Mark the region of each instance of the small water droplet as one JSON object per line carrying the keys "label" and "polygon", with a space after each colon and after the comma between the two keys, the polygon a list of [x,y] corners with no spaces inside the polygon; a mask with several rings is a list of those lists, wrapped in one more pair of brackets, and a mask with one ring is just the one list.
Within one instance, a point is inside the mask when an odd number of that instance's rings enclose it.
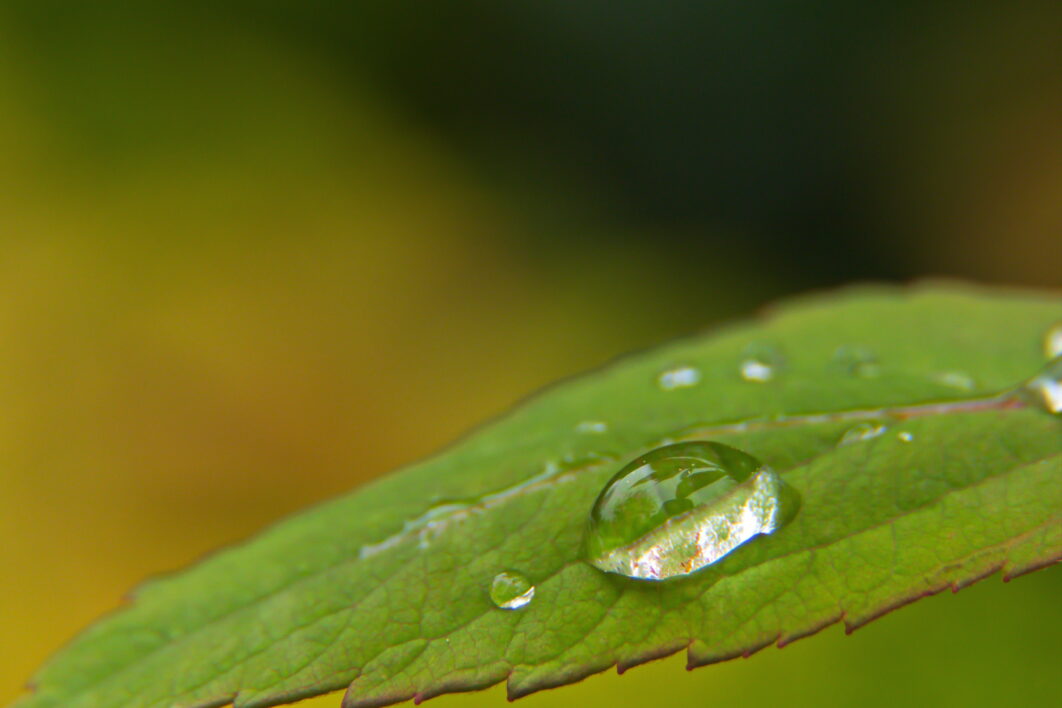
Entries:
{"label": "small water droplet", "polygon": [[747,381],[756,382],[765,382],[771,380],[774,376],[774,371],[773,367],[760,361],[752,359],[747,359],[742,362],[740,371],[743,379]]}
{"label": "small water droplet", "polygon": [[634,578],[660,580],[686,575],[716,562],[758,535],[775,533],[792,519],[799,507],[799,495],[776,472],[743,451],[716,442],[694,441],[659,447],[627,464],[607,483],[591,510],[587,539],[588,561],[598,569]]}
{"label": "small water droplet", "polygon": [[836,349],[832,358],[833,364],[851,376],[859,378],[874,378],[881,375],[881,367],[874,352],[867,348],[851,345],[844,345]]}
{"label": "small water droplet", "polygon": [[695,386],[701,380],[701,374],[699,370],[691,366],[677,366],[668,369],[660,373],[657,378],[657,382],[660,388],[664,390],[671,390]]}
{"label": "small water droplet", "polygon": [[608,429],[608,424],[603,421],[589,420],[587,421],[583,421],[577,424],[575,430],[580,433],[605,433]]}
{"label": "small water droplet", "polygon": [[417,518],[406,521],[400,531],[378,543],[362,546],[359,550],[359,557],[368,558],[390,549],[408,538],[417,538],[417,547],[423,550],[429,548],[431,544],[450,524],[461,521],[469,516],[476,500],[449,500],[437,502]]}
{"label": "small water droplet", "polygon": [[1052,359],[1062,356],[1062,321],[1059,321],[1050,327],[1045,334],[1043,345],[1045,355],[1048,359]]}
{"label": "small water droplet", "polygon": [[902,431],[897,434],[897,439],[903,442],[912,442],[914,438],[913,434],[906,431]]}
{"label": "small water droplet", "polygon": [[843,446],[875,438],[883,434],[886,430],[886,426],[880,423],[870,422],[861,422],[846,431],[839,440],[838,445]]}
{"label": "small water droplet", "polygon": [[1057,356],[1048,363],[1039,373],[1028,380],[1019,390],[1019,395],[1028,402],[1050,413],[1058,415],[1062,414],[1062,356]]}
{"label": "small water droplet", "polygon": [[783,361],[781,354],[777,348],[771,345],[763,344],[752,344],[745,348],[742,360],[739,365],[740,377],[746,381],[760,383],[772,380],[775,376]]}
{"label": "small water droplet", "polygon": [[490,598],[497,607],[507,610],[516,610],[527,606],[533,598],[535,593],[535,586],[523,575],[514,571],[502,571],[493,578],[490,590]]}
{"label": "small water droplet", "polygon": [[933,376],[933,380],[942,385],[965,391],[972,391],[975,387],[975,383],[973,378],[969,375],[960,371],[944,371]]}

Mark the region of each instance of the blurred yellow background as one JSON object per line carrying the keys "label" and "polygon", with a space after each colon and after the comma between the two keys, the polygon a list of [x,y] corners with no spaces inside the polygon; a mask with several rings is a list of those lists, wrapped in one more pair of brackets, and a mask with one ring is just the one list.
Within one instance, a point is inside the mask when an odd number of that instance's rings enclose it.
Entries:
{"label": "blurred yellow background", "polygon": [[[1062,267],[1062,107],[1054,42],[1062,11],[1053,3],[927,3],[862,13],[830,1],[806,10],[719,2],[694,11],[687,4],[481,4],[471,2],[338,8],[323,2],[90,4],[22,0],[0,3],[0,507],[0,705],[13,699],[45,658],[146,576],[179,568],[218,546],[246,537],[275,519],[430,453],[537,388],[639,347],[741,315],[787,293],[867,278],[902,279],[939,275],[1057,288]],[[1061,574],[1056,567],[1004,586],[994,577],[961,594],[924,601],[846,638],[837,627],[780,651],[687,673],[676,659],[527,698],[526,705],[709,704],[739,700],[745,705],[1044,705],[1055,699],[1062,655]],[[505,697],[497,690],[438,699],[441,705],[500,705]],[[334,695],[306,705],[338,706]]]}

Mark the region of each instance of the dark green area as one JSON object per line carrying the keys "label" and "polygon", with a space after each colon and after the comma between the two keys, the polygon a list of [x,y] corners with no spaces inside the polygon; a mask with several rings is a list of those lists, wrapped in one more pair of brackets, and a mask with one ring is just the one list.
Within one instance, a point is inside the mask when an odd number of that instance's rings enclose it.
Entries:
{"label": "dark green area", "polygon": [[[222,153],[270,163],[283,154],[342,153],[342,144],[315,144],[314,129],[287,101],[298,75],[260,51],[262,45],[292,52],[319,66],[318,73],[353,95],[370,94],[458,154],[527,218],[529,228],[516,243],[532,259],[576,239],[586,248],[625,248],[616,238],[630,228],[653,227],[658,256],[676,264],[737,254],[779,269],[788,286],[765,294],[869,278],[913,277],[927,270],[964,275],[989,266],[968,256],[924,263],[907,251],[959,224],[972,191],[1027,153],[1012,137],[1026,125],[1035,144],[1050,144],[1058,132],[1040,133],[1042,109],[1057,83],[1056,31],[1062,19],[1058,3],[1036,0],[1011,3],[935,1],[867,5],[828,0],[799,4],[737,2],[540,2],[453,0],[424,7],[422,3],[245,2],[185,3],[160,0],[132,5],[116,0],[85,4],[10,0],[3,12],[23,72],[75,151],[116,168],[174,152]],[[1032,263],[1028,277],[1044,285],[1040,270]],[[1008,231],[1009,238],[1040,238]]]}

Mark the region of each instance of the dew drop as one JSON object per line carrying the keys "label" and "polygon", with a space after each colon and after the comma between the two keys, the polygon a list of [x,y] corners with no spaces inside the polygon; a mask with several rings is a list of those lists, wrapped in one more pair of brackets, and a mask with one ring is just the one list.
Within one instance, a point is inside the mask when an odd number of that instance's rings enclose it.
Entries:
{"label": "dew drop", "polygon": [[699,370],[691,366],[677,366],[665,370],[660,373],[657,378],[657,382],[659,387],[664,390],[671,390],[692,387],[699,383],[701,378],[701,374]]}
{"label": "dew drop", "polygon": [[783,359],[778,349],[770,345],[762,344],[753,344],[745,349],[743,358],[739,365],[740,377],[746,381],[760,383],[772,380],[775,376],[782,363]]}
{"label": "dew drop", "polygon": [[752,382],[765,382],[771,380],[774,376],[774,371],[773,367],[760,361],[752,359],[747,359],[742,362],[740,371],[743,379]]}
{"label": "dew drop", "polygon": [[1062,356],[1058,356],[1053,359],[1036,375],[1023,384],[1018,394],[1028,402],[1050,413],[1058,415],[1062,414]]}
{"label": "dew drop", "polygon": [[1048,359],[1052,359],[1062,356],[1062,321],[1059,321],[1049,328],[1044,336],[1043,346],[1045,355]]}
{"label": "dew drop", "polygon": [[843,434],[838,442],[840,446],[848,445],[875,438],[883,434],[886,430],[886,426],[880,423],[868,422],[861,422],[849,429]]}
{"label": "dew drop", "polygon": [[716,442],[694,441],[659,447],[627,464],[607,483],[591,510],[586,544],[589,563],[603,571],[640,579],[659,580],[688,575],[719,560],[758,535],[775,533],[792,519],[799,508],[799,495],[776,472],[743,451]]}
{"label": "dew drop", "polygon": [[418,539],[418,547],[423,550],[428,548],[433,540],[448,526],[455,521],[468,515],[470,509],[475,502],[471,500],[454,500],[440,502],[429,509],[417,520],[419,526],[417,535]]}
{"label": "dew drop", "polygon": [[535,593],[535,587],[524,575],[513,571],[504,571],[497,574],[492,581],[490,591],[490,598],[497,607],[507,610],[516,610],[527,606],[533,598]]}
{"label": "dew drop", "polygon": [[938,383],[945,386],[965,391],[972,391],[975,387],[975,383],[973,378],[969,375],[963,372],[957,371],[944,371],[933,376],[933,380]]}
{"label": "dew drop", "polygon": [[875,378],[881,375],[881,367],[875,354],[869,349],[863,347],[846,345],[837,348],[832,358],[833,364],[850,376],[861,378]]}
{"label": "dew drop", "polygon": [[605,421],[589,420],[578,423],[575,428],[578,433],[604,433],[608,431],[608,425]]}
{"label": "dew drop", "polygon": [[908,443],[913,441],[914,437],[912,433],[905,431],[897,433],[897,439],[902,442]]}

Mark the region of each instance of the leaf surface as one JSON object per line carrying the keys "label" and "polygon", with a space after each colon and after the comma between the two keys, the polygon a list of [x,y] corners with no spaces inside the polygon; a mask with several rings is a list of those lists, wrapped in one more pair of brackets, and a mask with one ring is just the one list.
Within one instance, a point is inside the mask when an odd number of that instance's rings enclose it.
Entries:
{"label": "leaf surface", "polygon": [[[378,705],[507,682],[511,697],[571,682],[614,665],[622,669],[687,648],[691,665],[700,665],[787,643],[841,620],[851,629],[907,602],[951,586],[956,589],[1000,570],[1010,577],[1062,559],[1062,419],[1003,395],[1044,367],[1044,333],[1062,317],[1059,298],[948,286],[863,289],[798,301],[751,322],[642,353],[550,389],[436,456],[286,521],[179,574],[143,585],[128,607],[88,629],[41,670],[19,708],[142,708],[275,705],[349,686],[344,706]],[[685,579],[655,583],[602,574],[581,560],[585,518],[597,494],[621,464],[666,440],[715,439],[747,451],[779,470],[802,495],[803,506],[793,523],[773,535],[756,539],[716,564]],[[518,571],[536,584],[534,600],[521,611],[498,610],[489,599],[490,580],[500,571]],[[780,356],[769,381],[748,381],[740,374],[741,363],[766,346]],[[868,420],[887,428],[875,437],[838,446],[843,433]],[[694,385],[660,388],[659,374],[677,367],[696,371]],[[851,352],[876,360],[872,370],[853,370]]]}

